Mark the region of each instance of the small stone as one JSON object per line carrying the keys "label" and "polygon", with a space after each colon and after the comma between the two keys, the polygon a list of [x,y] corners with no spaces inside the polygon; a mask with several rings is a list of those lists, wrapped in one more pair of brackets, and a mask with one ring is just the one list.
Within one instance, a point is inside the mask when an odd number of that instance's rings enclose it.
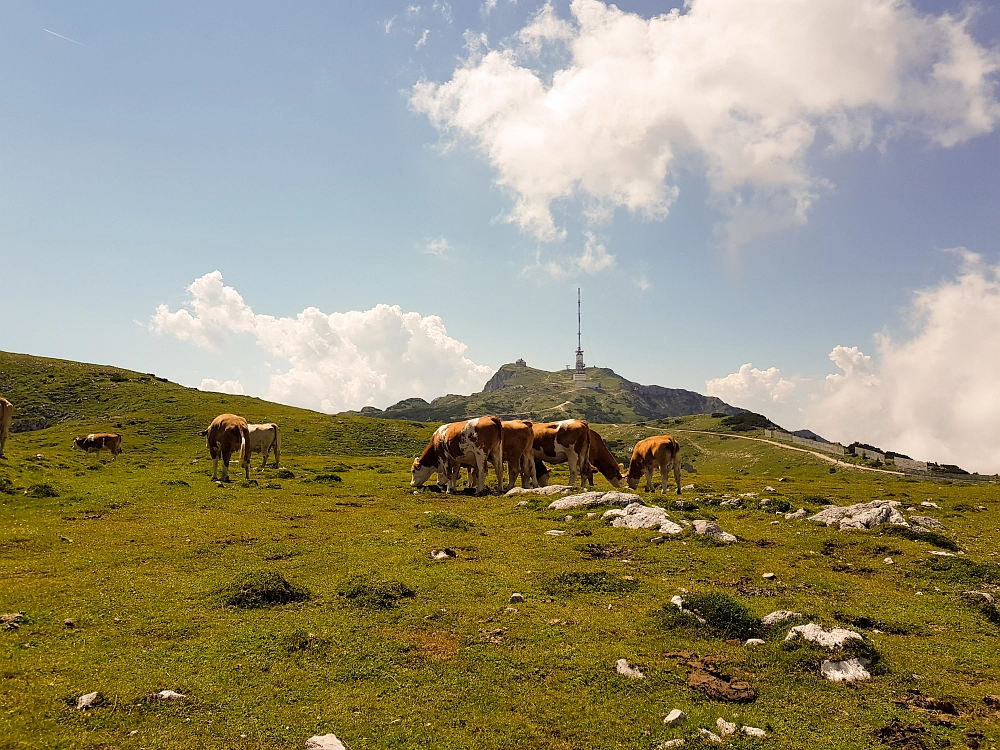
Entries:
{"label": "small stone", "polygon": [[971,596],[978,596],[982,598],[990,604],[994,604],[995,600],[993,595],[989,593],[980,591],[966,591],[965,594]]}
{"label": "small stone", "polygon": [[522,603],[526,600],[520,592],[515,592],[511,594],[509,602],[512,604],[518,603]]}
{"label": "small stone", "polygon": [[923,507],[939,508],[939,506],[935,503],[931,501],[923,501],[919,504]]}
{"label": "small stone", "polygon": [[685,722],[687,718],[686,713],[679,709],[673,709],[668,714],[663,721],[664,724],[670,726],[676,726]]}
{"label": "small stone", "polygon": [[521,507],[528,506],[529,502],[525,500],[522,500],[517,503],[515,507]]}
{"label": "small stone", "polygon": [[766,642],[764,640],[757,638],[750,638],[745,642],[744,646],[753,646],[762,645]]}
{"label": "small stone", "polygon": [[182,700],[187,697],[184,695],[169,689],[166,689],[152,694],[148,697],[152,700]]}
{"label": "small stone", "polygon": [[306,750],[347,750],[342,743],[333,733],[324,735],[310,737],[306,742],[305,746]]}
{"label": "small stone", "polygon": [[801,613],[785,610],[779,610],[771,613],[762,618],[762,624],[766,627],[770,627],[784,620],[801,617]]}
{"label": "small stone", "polygon": [[735,723],[729,722],[720,717],[716,721],[720,735],[724,737],[735,734],[738,728]]}
{"label": "small stone", "polygon": [[596,517],[597,514],[593,512],[588,512],[585,516],[589,519]]}
{"label": "small stone", "polygon": [[442,550],[432,549],[430,555],[433,560],[445,560],[457,557],[457,553],[452,549],[446,548]]}
{"label": "small stone", "polygon": [[665,540],[665,537],[661,536],[657,536],[650,539],[651,543],[656,545],[663,544]]}
{"label": "small stone", "polygon": [[765,492],[773,493],[777,492],[777,490],[771,486],[765,486],[764,489]]}
{"label": "small stone", "polygon": [[763,579],[768,580],[773,580],[776,578],[776,574],[772,573],[768,572],[770,573],[764,573],[762,576]]}
{"label": "small stone", "polygon": [[572,515],[568,515],[564,517],[564,522],[572,522],[574,518]]}
{"label": "small stone", "polygon": [[86,710],[98,707],[103,701],[103,696],[97,691],[88,693],[79,697],[77,703],[77,709],[82,710]]}
{"label": "small stone", "polygon": [[823,677],[833,682],[852,682],[870,679],[871,675],[864,667],[870,663],[868,659],[860,659],[855,658],[841,661],[832,661],[826,660],[821,663],[820,670]]}
{"label": "small stone", "polygon": [[545,535],[556,536],[560,536],[565,534],[565,531],[561,530],[549,530],[545,532]]}
{"label": "small stone", "polygon": [[894,564],[893,558],[889,557],[885,557],[883,561],[886,564],[890,565]]}
{"label": "small stone", "polygon": [[745,734],[749,736],[759,738],[763,738],[767,736],[764,730],[759,728],[743,725],[740,730]]}
{"label": "small stone", "polygon": [[640,680],[644,679],[645,675],[639,670],[629,665],[626,659],[623,658],[616,661],[615,668],[618,673],[631,679]]}
{"label": "small stone", "polygon": [[683,491],[694,490],[696,485],[692,484],[688,484],[681,487],[682,492]]}
{"label": "small stone", "polygon": [[685,740],[682,738],[678,738],[665,741],[656,746],[656,750],[669,750],[673,748],[681,747],[685,744]]}
{"label": "small stone", "polygon": [[72,629],[76,627],[75,619],[70,618],[64,619],[64,626],[67,628]]}
{"label": "small stone", "polygon": [[728,543],[732,543],[737,541],[737,537],[729,533],[722,530],[716,523],[706,520],[695,520],[694,525],[695,533],[702,535],[706,535],[711,536],[721,541]]}
{"label": "small stone", "polygon": [[778,482],[786,482],[790,480],[788,478],[783,476],[778,479]]}
{"label": "small stone", "polygon": [[937,550],[933,550],[928,554],[945,557],[949,557],[956,556],[955,553],[945,551]]}
{"label": "small stone", "polygon": [[721,743],[723,742],[722,738],[709,730],[702,727],[699,731],[699,735],[703,740],[708,741],[715,743]]}

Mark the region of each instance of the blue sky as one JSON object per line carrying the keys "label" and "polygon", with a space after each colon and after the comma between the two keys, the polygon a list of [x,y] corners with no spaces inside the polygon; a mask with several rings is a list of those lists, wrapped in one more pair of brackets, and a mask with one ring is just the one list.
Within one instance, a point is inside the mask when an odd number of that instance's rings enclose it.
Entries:
{"label": "blue sky", "polygon": [[[236,381],[245,392],[329,410],[476,388],[484,373],[518,357],[547,370],[569,364],[575,347],[575,289],[583,286],[586,359],[638,381],[705,391],[842,440],[882,440],[1000,471],[1000,453],[948,452],[959,437],[971,445],[976,423],[957,419],[946,395],[937,406],[948,441],[914,437],[916,407],[870,395],[850,397],[824,378],[845,373],[830,357],[836,347],[857,347],[883,391],[989,389],[986,373],[1000,358],[992,303],[1000,254],[1000,136],[995,125],[1000,10],[989,4],[863,0],[812,3],[697,0],[671,21],[654,22],[676,3],[621,2],[617,13],[598,1],[447,3],[170,4],[14,4],[1,29],[0,243],[7,285],[0,302],[0,349],[120,365],[190,384]],[[943,300],[960,281],[979,334],[967,345],[993,357],[963,369],[985,373],[977,382],[898,384],[888,375],[905,344],[963,370],[921,309],[919,294]],[[240,318],[176,317],[196,301],[187,287],[216,270],[203,305],[227,288],[240,298]],[[887,8],[888,26],[841,38],[829,18]],[[358,315],[338,320],[333,343],[297,317],[306,309]],[[810,22],[828,30],[815,54],[781,46],[807,36]],[[882,68],[856,59],[883,46],[904,60]],[[634,32],[650,47],[639,62],[613,36]],[[506,99],[483,121],[464,115],[499,91]],[[910,416],[848,423],[838,414],[866,410]],[[573,75],[560,100],[573,115],[553,120],[552,95]],[[934,75],[961,51],[960,70],[938,86]],[[538,89],[511,87],[490,61]],[[747,163],[747,143],[778,155]],[[671,67],[662,85],[644,87],[644,76]],[[940,30],[947,25],[965,36],[961,50]],[[772,375],[735,377],[745,363]],[[480,75],[482,90],[462,80],[462,70]],[[378,305],[399,306],[399,313],[364,314]],[[788,206],[804,195],[808,205],[794,216]],[[749,234],[742,208],[758,212]],[[765,26],[790,30],[772,40]],[[663,178],[650,166],[667,162]]]}

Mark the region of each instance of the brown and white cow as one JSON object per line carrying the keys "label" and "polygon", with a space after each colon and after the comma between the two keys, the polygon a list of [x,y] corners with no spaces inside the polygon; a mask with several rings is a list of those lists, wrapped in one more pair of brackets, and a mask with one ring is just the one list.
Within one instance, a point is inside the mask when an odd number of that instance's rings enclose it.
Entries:
{"label": "brown and white cow", "polygon": [[570,419],[551,423],[533,423],[533,444],[534,460],[552,463],[568,463],[570,476],[569,486],[574,486],[579,475],[583,487],[585,483],[584,469],[588,460],[590,445],[588,423],[581,420]]}
{"label": "brown and white cow", "polygon": [[0,458],[4,458],[4,448],[9,434],[12,421],[13,409],[13,405],[7,399],[0,397]]}
{"label": "brown and white cow", "polygon": [[586,483],[593,488],[593,475],[595,467],[616,489],[623,487],[624,473],[624,467],[618,463],[607,447],[599,433],[590,428],[589,435],[590,444],[589,451],[589,459],[584,470]]}
{"label": "brown and white cow", "polygon": [[434,473],[438,473],[438,482],[445,485],[446,492],[453,492],[456,487],[461,465],[475,466],[477,471],[477,495],[484,493],[487,461],[492,464],[497,478],[498,489],[503,489],[503,430],[501,420],[494,415],[441,425],[435,432],[420,457],[414,461],[411,471],[411,486],[420,488]]}
{"label": "brown and white cow", "polygon": [[262,460],[261,469],[265,468],[269,453],[273,450],[274,456],[274,468],[278,468],[280,461],[280,433],[278,425],[273,423],[265,423],[263,424],[248,424],[249,439],[247,444],[250,455],[258,452],[262,453]]}
{"label": "brown and white cow", "polygon": [[661,476],[661,493],[666,495],[668,482],[668,471],[672,468],[677,488],[676,493],[681,495],[680,473],[681,469],[680,446],[671,435],[646,437],[636,445],[633,451],[627,476],[628,485],[632,489],[636,489],[642,476],[646,475],[646,492],[653,492],[653,471],[659,469]]}
{"label": "brown and white cow", "polygon": [[99,461],[100,455],[101,450],[106,449],[111,452],[115,461],[121,450],[122,435],[113,433],[93,433],[83,437],[74,438],[73,443],[74,447],[84,450],[88,453],[96,452]]}
{"label": "brown and white cow", "polygon": [[249,441],[249,431],[247,423],[244,418],[231,414],[221,414],[214,419],[208,429],[198,434],[206,437],[208,446],[213,462],[213,471],[212,480],[216,481],[218,462],[221,456],[223,464],[222,481],[230,481],[229,474],[229,464],[231,456],[235,453],[239,453],[241,458],[241,465],[249,482],[250,468],[250,452],[247,448]]}
{"label": "brown and white cow", "polygon": [[[522,488],[538,487],[533,456],[533,437],[532,422],[528,420],[511,420],[502,422],[503,440],[503,461],[507,466],[507,491],[513,488],[519,475]],[[476,466],[463,463],[458,469],[469,467],[469,486],[478,482]]]}

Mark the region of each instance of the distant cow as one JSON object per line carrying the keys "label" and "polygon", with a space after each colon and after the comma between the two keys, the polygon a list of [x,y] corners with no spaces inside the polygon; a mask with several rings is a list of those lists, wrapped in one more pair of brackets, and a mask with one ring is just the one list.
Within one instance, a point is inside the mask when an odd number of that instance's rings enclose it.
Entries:
{"label": "distant cow", "polygon": [[642,476],[646,475],[646,492],[653,492],[653,471],[659,469],[661,476],[661,494],[667,494],[668,470],[672,469],[677,487],[676,493],[681,495],[680,473],[681,469],[680,446],[671,435],[649,437],[639,442],[634,448],[627,473],[627,481],[630,489],[636,489]]}
{"label": "distant cow", "polygon": [[614,457],[606,446],[600,434],[590,428],[589,435],[590,444],[589,451],[589,459],[584,470],[586,483],[593,488],[593,472],[595,468],[616,488],[622,488],[624,477],[623,472],[624,468]]}
{"label": "distant cow", "polygon": [[280,434],[278,425],[271,423],[264,424],[248,424],[249,435],[248,448],[250,454],[262,452],[262,460],[261,469],[265,468],[269,452],[273,450],[274,454],[274,468],[278,468],[280,461]]}
{"label": "distant cow", "polygon": [[13,410],[13,406],[7,399],[0,397],[0,458],[4,458],[4,447],[9,434],[12,420]]}
{"label": "distant cow", "polygon": [[570,476],[569,485],[574,486],[579,475],[582,486],[585,482],[584,469],[588,461],[590,446],[588,423],[581,420],[563,420],[557,423],[533,423],[533,444],[534,460],[552,463],[568,463]]}
{"label": "distant cow", "polygon": [[411,487],[422,487],[432,474],[437,473],[439,484],[444,483],[447,493],[455,490],[461,464],[475,466],[477,471],[477,495],[484,493],[487,460],[492,464],[497,478],[497,487],[502,490],[503,433],[501,420],[495,415],[446,424],[437,429],[420,457],[414,461],[411,471]]}
{"label": "distant cow", "polygon": [[116,460],[121,450],[121,444],[122,438],[120,434],[104,433],[98,433],[96,434],[90,434],[84,437],[75,438],[73,442],[74,447],[85,450],[88,453],[96,452],[99,461],[100,455],[101,450],[106,449],[110,451]]}
{"label": "distant cow", "polygon": [[221,456],[223,462],[222,481],[230,481],[228,468],[231,456],[235,453],[239,453],[241,457],[241,465],[245,472],[248,482],[250,471],[249,428],[245,419],[232,414],[222,414],[215,418],[208,429],[198,434],[206,437],[208,446],[213,462],[213,481],[217,480],[217,471],[218,461]]}

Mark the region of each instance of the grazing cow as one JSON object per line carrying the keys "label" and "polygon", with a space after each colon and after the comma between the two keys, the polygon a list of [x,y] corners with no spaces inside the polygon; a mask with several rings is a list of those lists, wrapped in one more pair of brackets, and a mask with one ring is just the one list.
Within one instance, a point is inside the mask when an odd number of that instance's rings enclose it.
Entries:
{"label": "grazing cow", "polygon": [[[533,457],[532,445],[533,439],[532,422],[527,420],[502,421],[503,439],[503,460],[507,467],[508,491],[514,486],[519,475],[521,479],[522,488],[534,487],[538,486],[534,470],[535,464]],[[476,466],[469,464],[469,487],[474,483],[478,484],[478,479]],[[463,461],[458,470],[468,465]]]}
{"label": "grazing cow", "polygon": [[75,438],[73,442],[74,447],[85,450],[88,453],[96,452],[98,460],[100,459],[100,453],[103,448],[111,451],[115,461],[121,450],[121,444],[122,438],[120,434],[104,433],[91,434],[84,437]]}
{"label": "grazing cow", "polygon": [[636,445],[631,456],[627,477],[628,486],[632,489],[636,489],[644,473],[646,477],[646,492],[653,492],[653,471],[659,469],[661,476],[661,494],[667,494],[668,471],[672,468],[677,487],[677,495],[681,494],[680,474],[681,470],[680,446],[672,436],[664,435],[645,438]]}
{"label": "grazing cow", "polygon": [[570,476],[569,486],[574,486],[579,475],[583,487],[585,483],[584,468],[588,462],[590,444],[588,424],[584,421],[571,419],[552,423],[533,423],[533,452],[536,461],[547,461],[551,463],[568,463]]}
{"label": "grazing cow", "polygon": [[7,399],[0,397],[0,458],[4,458],[4,447],[9,434],[12,420],[13,410],[13,406]]}
{"label": "grazing cow", "polygon": [[278,425],[271,423],[264,424],[248,424],[249,435],[248,448],[250,454],[258,452],[262,453],[261,471],[265,468],[269,452],[273,450],[274,454],[274,468],[278,468],[280,461],[280,434]]}
{"label": "grazing cow", "polygon": [[623,486],[624,474],[624,467],[618,463],[605,444],[600,434],[590,428],[589,435],[590,444],[589,451],[589,459],[584,470],[586,483],[593,488],[593,475],[595,467],[616,489]]}
{"label": "grazing cow", "polygon": [[229,482],[229,464],[231,456],[235,453],[239,453],[241,457],[241,465],[249,482],[250,468],[249,431],[247,423],[244,418],[231,414],[222,414],[215,418],[208,429],[198,434],[206,436],[208,446],[213,462],[213,482],[217,479],[218,460],[221,456],[223,462],[222,481]]}
{"label": "grazing cow", "polygon": [[438,473],[438,484],[444,483],[447,492],[453,492],[456,488],[457,480],[461,464],[474,465],[477,470],[477,495],[484,493],[487,460],[492,464],[497,478],[498,489],[502,491],[503,430],[501,420],[495,415],[446,424],[437,429],[420,457],[414,461],[411,471],[411,486],[420,488],[434,473]]}
{"label": "grazing cow", "polygon": [[544,487],[548,486],[551,475],[551,468],[541,461],[535,459],[534,464],[535,466],[536,480],[539,487]]}

